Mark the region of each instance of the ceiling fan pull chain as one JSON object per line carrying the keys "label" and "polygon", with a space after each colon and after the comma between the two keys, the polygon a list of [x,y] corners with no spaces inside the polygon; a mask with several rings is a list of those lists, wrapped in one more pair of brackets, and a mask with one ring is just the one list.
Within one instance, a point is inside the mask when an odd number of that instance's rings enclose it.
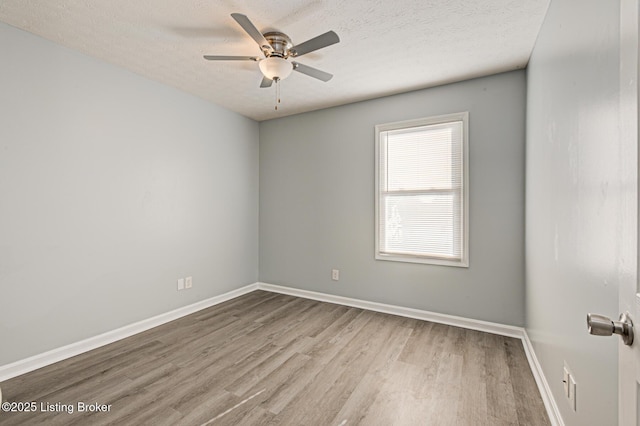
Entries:
{"label": "ceiling fan pull chain", "polygon": [[275,108],[276,112],[278,109],[278,105],[280,102],[280,87],[279,83],[280,79],[276,77],[274,80],[275,80],[276,91]]}

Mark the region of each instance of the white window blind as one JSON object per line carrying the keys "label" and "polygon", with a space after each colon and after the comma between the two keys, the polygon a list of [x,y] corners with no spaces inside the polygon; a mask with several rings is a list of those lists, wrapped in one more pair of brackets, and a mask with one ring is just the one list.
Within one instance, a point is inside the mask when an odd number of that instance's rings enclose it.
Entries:
{"label": "white window blind", "polygon": [[376,229],[376,259],[439,264],[458,266],[468,266],[467,229],[467,155],[466,130],[468,113],[462,113],[425,119],[376,126]]}

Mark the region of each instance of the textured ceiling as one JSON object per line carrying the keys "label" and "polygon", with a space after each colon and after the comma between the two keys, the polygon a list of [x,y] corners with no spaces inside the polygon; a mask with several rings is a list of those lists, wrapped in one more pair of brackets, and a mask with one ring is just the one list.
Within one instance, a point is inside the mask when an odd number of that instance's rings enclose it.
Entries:
{"label": "textured ceiling", "polygon": [[[263,120],[521,68],[526,66],[550,0],[273,0],[269,1],[221,0],[0,0],[0,20],[63,45],[196,95],[256,120]],[[256,62],[216,62],[203,60],[202,55],[260,55],[260,48],[229,15],[234,12],[246,14],[260,31],[278,30],[289,35],[294,45],[333,29],[341,39],[339,43],[300,57],[297,61],[334,74],[334,78],[326,83],[296,72],[280,83],[282,103],[278,111],[274,110],[275,87],[260,89],[261,75]]]}

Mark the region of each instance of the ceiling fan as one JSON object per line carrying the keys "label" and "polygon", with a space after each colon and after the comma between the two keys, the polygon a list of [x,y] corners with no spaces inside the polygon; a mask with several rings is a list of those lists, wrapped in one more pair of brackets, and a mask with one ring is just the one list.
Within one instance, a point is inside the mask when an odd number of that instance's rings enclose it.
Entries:
{"label": "ceiling fan", "polygon": [[329,81],[334,75],[294,61],[288,61],[289,58],[295,58],[339,42],[339,36],[332,30],[294,46],[290,38],[286,34],[276,31],[261,33],[245,15],[238,13],[232,13],[231,17],[258,43],[265,58],[254,56],[227,56],[203,55],[206,60],[246,60],[258,62],[259,67],[263,75],[263,79],[260,85],[261,88],[270,87],[274,81],[278,82],[288,77],[294,70],[325,82]]}

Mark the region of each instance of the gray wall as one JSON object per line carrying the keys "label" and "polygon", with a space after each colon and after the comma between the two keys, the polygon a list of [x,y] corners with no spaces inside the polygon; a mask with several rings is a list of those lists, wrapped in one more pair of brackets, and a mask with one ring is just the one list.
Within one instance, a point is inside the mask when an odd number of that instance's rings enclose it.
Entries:
{"label": "gray wall", "polygon": [[[260,281],[350,297],[519,326],[524,324],[524,196],[525,72],[517,71],[478,79],[264,122],[260,123]],[[469,110],[470,119],[470,268],[460,268],[374,260],[374,126],[377,124]],[[331,281],[331,268],[340,269],[340,282]]]}
{"label": "gray wall", "polygon": [[[219,107],[0,23],[0,121],[0,361],[1,365],[55,348],[255,282],[258,277],[258,123]],[[176,279],[190,275],[194,278],[193,290],[176,292]]]}
{"label": "gray wall", "polygon": [[[627,214],[636,187],[635,182],[624,182],[621,170],[634,170],[636,158],[625,154],[618,137],[619,67],[619,2],[594,0],[553,0],[551,4],[528,68],[526,210],[526,246],[527,330],[566,425],[617,425],[617,339],[598,338],[587,335],[585,320],[587,312],[601,313],[617,318],[618,284],[624,277],[626,267],[620,260],[634,258],[635,245],[628,240],[635,237],[635,216]],[[577,381],[577,413],[572,411],[563,394],[562,370],[565,360]]]}

